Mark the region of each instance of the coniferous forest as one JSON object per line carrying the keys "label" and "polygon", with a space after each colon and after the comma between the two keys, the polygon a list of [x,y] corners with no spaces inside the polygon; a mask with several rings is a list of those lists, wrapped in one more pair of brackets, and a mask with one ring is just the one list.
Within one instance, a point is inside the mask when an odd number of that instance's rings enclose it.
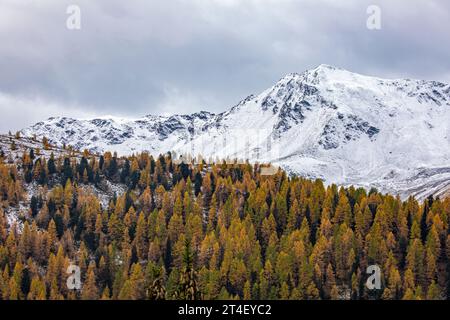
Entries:
{"label": "coniferous forest", "polygon": [[[362,188],[326,186],[319,180],[313,181],[298,177],[290,177],[281,170],[270,176],[261,176],[259,165],[220,163],[176,163],[169,154],[153,157],[145,152],[124,158],[108,152],[100,156],[68,150],[63,154],[42,155],[40,150],[31,149],[7,162],[4,149],[0,155],[0,300],[115,299],[448,299],[450,286],[450,199],[428,198],[420,203],[412,197],[405,201],[393,196]],[[369,265],[378,265],[381,271],[381,289],[369,290],[366,284],[368,276],[366,270]],[[75,265],[80,269],[81,288],[71,289],[67,284],[70,276],[69,267]],[[51,147],[44,140],[43,148],[50,151]]]}

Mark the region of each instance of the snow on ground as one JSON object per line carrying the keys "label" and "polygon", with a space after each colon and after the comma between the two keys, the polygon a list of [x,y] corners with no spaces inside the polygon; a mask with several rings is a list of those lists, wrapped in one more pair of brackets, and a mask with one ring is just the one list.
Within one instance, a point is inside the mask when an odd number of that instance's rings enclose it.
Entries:
{"label": "snow on ground", "polygon": [[[31,149],[33,149],[36,157],[42,156],[48,159],[52,152],[56,158],[61,155],[67,156],[69,155],[79,157],[82,155],[79,151],[75,151],[71,152],[67,150],[64,150],[61,146],[57,145],[52,145],[47,149],[44,148],[42,141],[42,139],[36,139],[28,137],[22,137],[16,138],[15,135],[10,135],[0,134],[0,153],[2,150],[5,155],[4,159],[6,163],[12,163],[17,160],[21,159],[24,153],[29,153]],[[15,149],[12,148],[13,141],[15,145]]]}
{"label": "snow on ground", "polygon": [[108,208],[110,202],[113,198],[115,194],[118,197],[126,193],[127,189],[125,185],[118,183],[112,183],[108,180],[104,180],[104,186],[106,186],[106,190],[89,185],[81,185],[81,188],[88,190],[94,193],[98,198],[103,209]]}
{"label": "snow on ground", "polygon": [[253,162],[271,162],[280,165],[289,172],[311,178],[322,178],[326,183],[349,184],[367,187],[377,187],[380,191],[398,194],[403,198],[412,195],[422,198],[432,193],[444,195],[448,187],[450,160],[450,86],[441,82],[403,79],[383,79],[361,75],[326,65],[321,65],[315,69],[287,75],[270,88],[255,96],[250,96],[228,111],[218,114],[203,112],[190,115],[158,116],[146,116],[139,119],[115,119],[111,117],[83,120],[64,118],[51,118],[23,130],[24,135],[48,136],[55,144],[70,144],[80,150],[87,148],[96,152],[117,151],[121,156],[145,150],[153,154],[175,151],[180,154],[202,155],[205,159],[210,157],[247,159]]}
{"label": "snow on ground", "polygon": [[14,224],[17,228],[18,232],[21,232],[23,229],[23,222],[21,218],[26,216],[28,212],[29,207],[28,206],[25,202],[21,202],[18,207],[9,207],[5,209],[4,210],[9,227],[12,227]]}

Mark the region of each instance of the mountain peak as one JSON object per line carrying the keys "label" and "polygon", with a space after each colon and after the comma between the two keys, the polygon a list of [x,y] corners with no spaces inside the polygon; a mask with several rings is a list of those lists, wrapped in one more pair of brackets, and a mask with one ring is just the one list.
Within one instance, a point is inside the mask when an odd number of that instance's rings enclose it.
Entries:
{"label": "mountain peak", "polygon": [[342,68],[326,64],[320,64],[320,65],[313,69],[308,70],[303,73],[304,74],[308,75],[312,75],[315,77],[319,77],[324,78],[340,76],[339,77],[345,76],[345,77],[349,76],[351,77],[357,75],[359,76],[359,74],[351,72]]}
{"label": "mountain peak", "polygon": [[316,83],[330,79],[346,77],[352,77],[352,75],[357,75],[357,74],[338,67],[326,64],[321,64],[316,67],[311,69],[308,69],[300,73],[298,72],[290,73],[283,77],[278,83],[286,83],[292,80],[297,80]]}
{"label": "mountain peak", "polygon": [[331,71],[338,70],[342,70],[342,69],[331,65],[325,64],[321,64],[314,69],[312,70],[324,70]]}
{"label": "mountain peak", "polygon": [[[46,136],[51,143],[71,145],[78,150],[88,149],[95,152],[116,151],[122,155],[145,151],[156,154],[172,151],[182,153],[223,158],[229,157],[245,158],[251,161],[278,163],[292,174],[323,179],[326,183],[349,184],[360,186],[374,186],[385,192],[395,192],[405,196],[413,194],[423,197],[447,187],[450,176],[450,156],[448,123],[450,123],[450,86],[432,81],[420,81],[397,79],[391,80],[357,74],[331,65],[322,64],[313,69],[287,75],[270,88],[255,96],[249,96],[234,107],[217,115],[204,111],[188,115],[148,116],[135,120],[124,121],[92,119],[53,118],[22,130],[22,136]],[[268,151],[268,146],[274,146],[277,152]],[[244,131],[248,129],[255,130],[259,135]],[[228,145],[238,141],[236,146]],[[407,167],[403,159],[408,159]],[[421,153],[415,150],[428,150]]]}

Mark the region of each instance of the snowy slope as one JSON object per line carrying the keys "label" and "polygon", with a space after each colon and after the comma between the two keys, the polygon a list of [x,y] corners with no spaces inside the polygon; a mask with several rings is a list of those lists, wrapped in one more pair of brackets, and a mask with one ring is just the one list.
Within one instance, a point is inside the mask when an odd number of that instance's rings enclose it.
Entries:
{"label": "snowy slope", "polygon": [[180,141],[186,141],[195,128],[199,128],[215,116],[207,112],[201,112],[191,115],[177,115],[166,117],[149,115],[139,119],[123,119],[112,117],[107,117],[85,120],[80,120],[63,117],[53,117],[44,122],[40,122],[29,128],[22,130],[23,135],[28,136],[35,134],[39,137],[47,136],[52,143],[59,145],[69,145],[79,150],[88,149],[93,152],[116,151],[122,154],[129,154],[143,150],[157,152],[173,145]]}
{"label": "snowy slope", "polygon": [[323,65],[300,74],[289,74],[257,96],[250,96],[229,110],[217,115],[205,112],[188,115],[175,115],[170,117],[150,116],[132,120],[108,118],[81,120],[65,118],[52,118],[23,130],[24,135],[48,136],[53,143],[67,143],[79,149],[87,148],[98,152],[109,150],[124,154],[145,150],[155,154],[170,151],[215,158],[239,158],[262,162],[271,161],[280,165],[291,173],[314,178],[323,178],[325,182],[378,188],[404,197],[412,194],[422,198],[430,194],[441,194],[450,188],[450,86],[439,82],[403,79],[390,80],[364,76],[330,66]]}

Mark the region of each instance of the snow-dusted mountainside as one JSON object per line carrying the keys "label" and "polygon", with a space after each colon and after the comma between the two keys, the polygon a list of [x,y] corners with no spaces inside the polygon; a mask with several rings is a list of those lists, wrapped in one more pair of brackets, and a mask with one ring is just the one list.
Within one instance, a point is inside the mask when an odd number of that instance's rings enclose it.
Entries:
{"label": "snow-dusted mountainside", "polygon": [[412,194],[422,198],[430,194],[441,194],[450,189],[450,86],[439,82],[403,79],[399,80],[389,80],[365,76],[322,64],[315,69],[299,74],[290,74],[278,81],[275,85],[256,96],[250,96],[228,111],[218,114],[203,112],[190,115],[150,116],[132,120],[109,118],[82,120],[63,118],[51,118],[23,130],[22,135],[47,136],[51,142],[60,145],[64,143],[79,149],[85,148],[98,152],[109,150],[124,154],[145,150],[154,153],[174,151],[207,157],[219,157],[244,158],[254,161],[278,163],[289,172],[312,178],[322,178],[328,183],[373,187],[405,197]]}

